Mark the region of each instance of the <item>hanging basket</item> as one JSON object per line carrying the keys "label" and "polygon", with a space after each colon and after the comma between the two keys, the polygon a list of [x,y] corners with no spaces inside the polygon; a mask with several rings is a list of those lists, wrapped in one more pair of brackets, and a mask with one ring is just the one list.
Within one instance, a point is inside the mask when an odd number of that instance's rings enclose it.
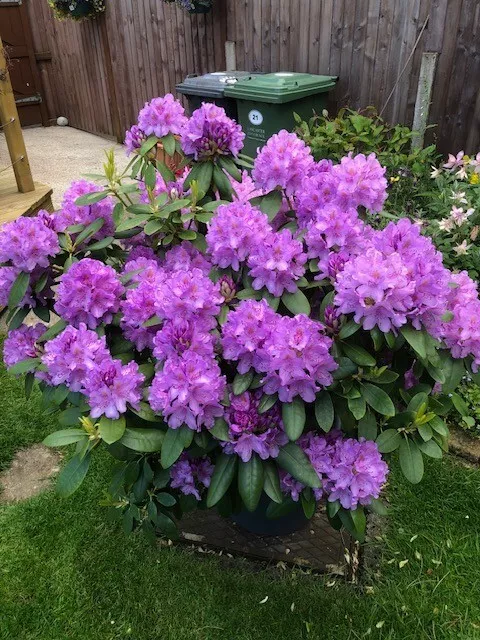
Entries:
{"label": "hanging basket", "polygon": [[48,0],[48,4],[52,9],[56,18],[59,20],[71,19],[77,21],[94,18],[99,14],[105,11],[105,7],[104,0]]}
{"label": "hanging basket", "polygon": [[189,13],[194,14],[204,14],[209,13],[212,7],[211,1],[209,4],[194,2],[194,6],[190,9],[188,11]]}

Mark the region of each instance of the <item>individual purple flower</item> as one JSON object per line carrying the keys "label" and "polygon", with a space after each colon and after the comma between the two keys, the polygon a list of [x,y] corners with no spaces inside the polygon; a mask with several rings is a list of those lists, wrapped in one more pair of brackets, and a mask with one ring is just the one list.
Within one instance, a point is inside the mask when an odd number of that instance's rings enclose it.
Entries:
{"label": "individual purple flower", "polygon": [[44,217],[26,217],[22,216],[11,222],[4,224],[0,231],[0,263],[9,263],[19,271],[32,272],[38,267],[48,267],[50,259],[59,253],[60,249],[57,235],[45,222]]}
{"label": "individual purple flower", "polygon": [[180,317],[200,323],[207,330],[213,328],[216,323],[215,317],[218,313],[223,300],[219,292],[219,286],[211,281],[200,269],[194,268],[188,271],[173,271],[158,288],[155,293],[156,297],[156,314],[162,319],[174,319]]}
{"label": "individual purple flower", "polygon": [[229,174],[228,177],[234,190],[233,199],[238,202],[245,203],[254,198],[265,194],[263,190],[257,189],[253,180],[250,176],[247,170],[243,170],[242,172],[240,181],[235,180]]}
{"label": "individual purple flower", "polygon": [[308,174],[313,166],[314,160],[310,153],[310,149],[296,134],[281,130],[278,134],[274,134],[260,150],[255,160],[252,177],[258,187],[266,192],[279,188],[285,191],[287,196],[292,196],[300,187],[304,176]]}
{"label": "individual purple flower", "polygon": [[133,282],[138,282],[138,286],[127,290],[125,299],[121,303],[122,318],[120,323],[124,336],[129,340],[134,343],[138,351],[142,351],[146,348],[152,349],[154,344],[154,337],[160,326],[156,325],[145,327],[144,323],[156,315],[156,294],[166,277],[164,273],[155,262],[140,257],[135,261],[131,261],[129,269],[136,263],[145,261],[149,264],[138,274],[132,277]]}
{"label": "individual purple flower", "polygon": [[414,371],[414,367],[412,364],[412,367],[405,372],[404,377],[404,390],[408,390],[416,386],[419,382],[419,378],[415,375]]}
{"label": "individual purple flower", "polygon": [[245,136],[240,126],[234,121],[227,117],[224,109],[212,103],[202,103],[201,107],[195,110],[184,129],[181,138],[181,145],[185,154],[194,156],[195,161],[218,155],[231,155],[236,156],[242,149]]}
{"label": "individual purple flower", "polygon": [[225,419],[229,427],[229,442],[221,442],[226,454],[237,454],[244,462],[248,462],[254,453],[258,454],[261,459],[277,458],[280,448],[288,442],[288,438],[284,432],[279,405],[275,405],[266,412],[260,414],[257,409],[263,393],[259,391],[252,393],[247,391],[239,396],[230,395],[230,405],[225,412]]}
{"label": "individual purple flower", "polygon": [[284,228],[282,231],[268,234],[265,238],[263,243],[259,244],[252,248],[248,261],[251,277],[253,278],[252,287],[257,290],[265,286],[272,295],[279,297],[286,291],[292,293],[297,290],[296,281],[304,275],[307,256],[303,251],[303,244],[298,240],[294,239],[290,230]]}
{"label": "individual purple flower", "polygon": [[68,325],[63,332],[55,338],[45,343],[44,352],[41,358],[42,362],[47,368],[50,384],[56,386],[64,384],[73,392],[83,391],[86,379],[90,376],[99,363],[106,359],[110,359],[110,353],[106,345],[106,337],[99,337],[94,331],[88,330],[85,324],[81,323],[78,329]]}
{"label": "individual purple flower", "polygon": [[220,402],[223,397],[226,386],[225,377],[221,374],[221,370],[213,356],[201,356],[191,350],[186,350],[181,357],[175,357],[167,359],[162,370],[156,373],[149,391],[149,397],[150,405],[154,411],[161,414],[172,429],[176,429],[185,424],[192,430],[200,431],[203,425],[209,429],[213,426],[215,418],[221,416],[224,410]]}
{"label": "individual purple flower", "polygon": [[232,267],[235,271],[239,270],[240,264],[247,259],[254,248],[262,244],[267,236],[271,231],[267,216],[256,209],[249,203],[233,202],[219,207],[209,224],[206,238],[208,251],[212,257],[212,262],[222,268]]}
{"label": "individual purple flower", "polygon": [[[89,225],[98,219],[104,219],[104,224],[92,237],[96,240],[100,240],[114,233],[113,211],[114,207],[114,200],[110,197],[105,198],[96,203],[89,205],[77,205],[76,200],[82,196],[105,190],[102,187],[92,182],[84,180],[79,180],[73,182],[64,194],[60,210],[53,216],[56,232],[64,231],[67,227],[80,224],[85,226]],[[73,240],[76,234],[73,234]]]}
{"label": "individual purple flower", "polygon": [[162,328],[157,331],[153,339],[153,343],[154,347],[153,352],[154,356],[160,361],[177,356],[181,356],[187,351],[192,351],[201,356],[213,356],[214,352],[213,341],[213,336],[209,333],[203,330],[194,321],[185,319],[181,317],[179,317],[165,321]]}
{"label": "individual purple flower", "polygon": [[406,323],[408,313],[412,308],[412,295],[415,289],[415,283],[409,279],[409,271],[398,254],[394,253],[389,256],[385,255],[373,248],[369,248],[364,255],[360,255],[346,264],[342,272],[338,274],[336,286],[337,293],[334,302],[340,312],[345,314],[353,313],[355,322],[362,324],[364,329],[369,330],[376,326],[385,333]]}
{"label": "individual purple flower", "polygon": [[[12,286],[20,272],[19,270],[14,267],[0,267],[0,308],[8,306],[9,297]],[[27,291],[19,306],[26,306],[24,305],[34,306],[34,301],[31,296],[31,287],[28,285]]]}
{"label": "individual purple flower", "polygon": [[123,270],[125,274],[127,271],[127,266],[129,262],[136,260],[139,258],[145,258],[149,260],[154,260],[160,264],[160,260],[152,247],[143,244],[139,244],[134,246],[130,249],[127,257],[125,263],[124,270]]}
{"label": "individual purple flower", "polygon": [[367,157],[363,154],[354,155],[350,152],[348,156],[342,158],[339,164],[332,167],[332,174],[337,182],[337,193],[338,203],[348,207],[354,207],[363,206],[370,211],[377,212],[381,210],[387,196],[387,182],[385,176],[386,169],[380,165],[374,153],[372,153]]}
{"label": "individual purple flower", "polygon": [[353,252],[357,249],[357,246],[362,244],[364,227],[363,223],[358,217],[357,211],[351,208],[345,209],[339,207],[335,205],[327,205],[318,211],[310,223],[308,223],[305,239],[308,249],[308,255],[312,258],[319,258],[324,254],[326,249],[331,250],[331,249],[338,250],[342,249]]}
{"label": "individual purple flower", "polygon": [[324,320],[325,330],[329,333],[334,335],[338,334],[341,328],[341,315],[333,305],[329,304],[325,307],[324,314]]}
{"label": "individual purple flower", "polygon": [[446,345],[451,351],[451,355],[455,358],[464,358],[470,355],[473,359],[472,366],[472,371],[477,372],[480,365],[480,300],[469,300],[463,304],[459,303],[449,308],[453,316],[450,321],[446,322],[442,325],[442,337]]}
{"label": "individual purple flower", "polygon": [[154,135],[159,138],[172,134],[181,134],[187,122],[184,109],[180,102],[174,98],[172,94],[168,93],[163,97],[157,97],[146,103],[139,113],[138,122],[139,128],[144,132],[146,136]]}
{"label": "individual purple flower", "polygon": [[228,314],[226,322],[222,329],[222,341],[223,357],[227,360],[236,360],[239,373],[245,373],[252,367],[260,372],[265,353],[264,348],[265,342],[276,328],[277,315],[265,301],[246,300],[241,302],[236,309]]}
{"label": "individual purple flower", "polygon": [[185,495],[193,495],[197,501],[201,501],[201,494],[203,490],[209,487],[212,475],[215,467],[207,457],[197,458],[191,458],[184,452],[178,460],[170,469],[171,487],[176,488]]}
{"label": "individual purple flower", "polygon": [[166,253],[164,263],[162,265],[166,272],[190,271],[196,269],[200,270],[207,277],[211,269],[211,264],[199,250],[191,243],[186,240],[171,249]]}
{"label": "individual purple flower", "polygon": [[371,441],[358,441],[354,439],[339,439],[335,443],[331,469],[328,473],[329,483],[329,492],[328,501],[333,502],[338,500],[344,509],[354,510],[359,505],[369,505],[373,500],[378,498],[388,475],[388,468],[381,455],[375,442]]}
{"label": "individual purple flower", "polygon": [[39,357],[39,351],[36,342],[41,335],[46,331],[47,327],[40,323],[33,326],[29,326],[23,325],[17,329],[9,331],[4,343],[3,354],[3,359],[7,369],[24,360]]}
{"label": "individual purple flower", "polygon": [[320,322],[312,320],[303,314],[299,314],[294,317],[281,316],[277,319],[275,329],[265,341],[263,347],[266,357],[262,359],[261,368],[266,374],[262,381],[264,392],[268,394],[278,393],[281,402],[291,402],[296,395],[300,395],[306,402],[313,402],[317,391],[324,387],[328,387],[332,382],[331,372],[337,368],[337,364],[329,352],[333,343],[330,338],[323,334],[323,326]]}
{"label": "individual purple flower", "polygon": [[92,330],[103,322],[111,322],[114,313],[118,312],[120,305],[120,297],[124,290],[114,269],[97,260],[85,258],[72,265],[68,271],[61,276],[57,292],[57,301],[54,307],[57,314],[63,319],[77,327],[83,322]]}
{"label": "individual purple flower", "polygon": [[127,403],[137,410],[143,393],[141,387],[145,378],[143,374],[139,372],[138,364],[134,361],[124,365],[118,360],[107,358],[98,363],[84,381],[85,394],[91,409],[91,417],[95,419],[103,415],[111,419],[118,419],[127,409]]}
{"label": "individual purple flower", "polygon": [[130,129],[126,131],[124,143],[127,149],[127,156],[139,150],[146,139],[145,132],[137,125],[133,125]]}
{"label": "individual purple flower", "polygon": [[128,277],[129,282],[141,282],[147,280],[151,282],[156,282],[161,271],[163,271],[160,266],[160,260],[155,256],[151,258],[140,256],[140,257],[128,260],[125,264],[122,273],[122,277],[126,278]]}

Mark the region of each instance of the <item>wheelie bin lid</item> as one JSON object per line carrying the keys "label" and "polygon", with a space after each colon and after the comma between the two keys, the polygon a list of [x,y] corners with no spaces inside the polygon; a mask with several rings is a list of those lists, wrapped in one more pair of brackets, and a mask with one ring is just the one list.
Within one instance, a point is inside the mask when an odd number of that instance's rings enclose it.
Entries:
{"label": "wheelie bin lid", "polygon": [[307,96],[327,92],[335,86],[339,76],[327,76],[304,73],[284,72],[278,72],[261,75],[249,75],[243,78],[239,78],[236,83],[225,85],[224,95],[229,97],[271,103],[284,103],[300,99]]}
{"label": "wheelie bin lid", "polygon": [[249,71],[223,71],[218,72],[208,73],[203,75],[191,74],[187,75],[184,81],[176,85],[177,92],[187,95],[203,96],[207,98],[223,98],[225,89],[237,83],[239,79],[255,76]]}

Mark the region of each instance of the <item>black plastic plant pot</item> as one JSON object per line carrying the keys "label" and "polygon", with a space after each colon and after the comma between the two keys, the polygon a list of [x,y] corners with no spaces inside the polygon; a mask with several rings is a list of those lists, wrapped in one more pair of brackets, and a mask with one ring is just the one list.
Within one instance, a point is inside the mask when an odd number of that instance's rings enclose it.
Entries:
{"label": "black plastic plant pot", "polygon": [[256,535],[267,536],[286,536],[302,529],[306,526],[309,520],[305,516],[301,502],[296,503],[292,503],[292,507],[288,514],[275,518],[271,518],[267,516],[267,509],[271,502],[263,493],[258,506],[252,513],[245,509],[231,516],[232,521],[247,531]]}

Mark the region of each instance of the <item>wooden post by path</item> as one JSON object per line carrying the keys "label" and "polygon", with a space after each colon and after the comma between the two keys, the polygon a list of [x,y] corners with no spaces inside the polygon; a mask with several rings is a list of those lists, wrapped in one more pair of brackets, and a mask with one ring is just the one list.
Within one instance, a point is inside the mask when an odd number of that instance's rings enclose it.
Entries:
{"label": "wooden post by path", "polygon": [[35,188],[25,146],[18,113],[8,70],[5,52],[1,38],[0,39],[0,128],[5,134],[8,149],[15,176],[18,189],[21,193],[32,192]]}

